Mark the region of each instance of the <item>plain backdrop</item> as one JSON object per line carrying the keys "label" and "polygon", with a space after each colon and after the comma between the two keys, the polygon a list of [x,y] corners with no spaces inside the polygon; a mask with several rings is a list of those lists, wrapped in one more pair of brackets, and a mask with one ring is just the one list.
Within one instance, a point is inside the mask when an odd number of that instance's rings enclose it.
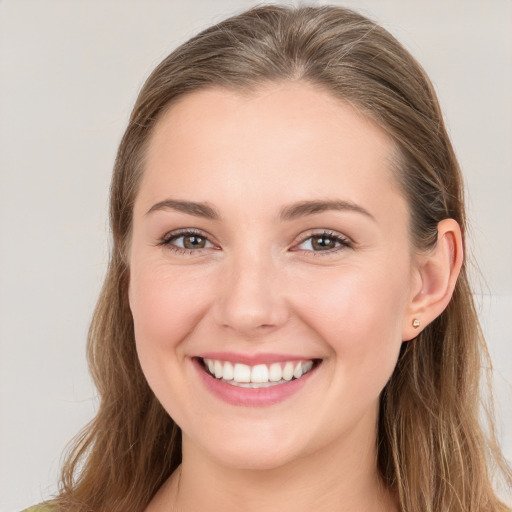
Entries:
{"label": "plain backdrop", "polygon": [[[97,404],[85,362],[86,331],[105,270],[108,255],[107,196],[113,159],[131,108],[145,77],[175,46],[203,28],[255,3],[236,0],[0,0],[0,512],[15,512],[55,493],[61,454],[68,441],[93,415]],[[512,120],[512,2],[508,0],[349,0],[335,3],[353,7],[380,22],[402,41],[427,69],[438,92],[450,132],[466,177],[472,231],[470,245],[482,273],[472,273],[481,316],[495,364],[500,436],[508,459],[512,459]]]}

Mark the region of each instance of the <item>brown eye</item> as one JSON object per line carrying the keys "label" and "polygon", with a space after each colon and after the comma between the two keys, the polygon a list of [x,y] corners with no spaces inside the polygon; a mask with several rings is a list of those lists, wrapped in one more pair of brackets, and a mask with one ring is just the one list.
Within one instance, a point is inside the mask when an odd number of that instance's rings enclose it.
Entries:
{"label": "brown eye", "polygon": [[332,238],[324,236],[315,236],[311,238],[311,245],[314,250],[325,250],[332,249],[336,247],[336,241]]}
{"label": "brown eye", "polygon": [[206,239],[200,236],[196,235],[189,235],[181,237],[183,238],[183,247],[187,249],[200,249],[205,247],[206,245]]}
{"label": "brown eye", "polygon": [[214,248],[213,244],[209,241],[207,237],[193,231],[187,231],[168,235],[158,245],[164,246],[172,250],[181,251],[199,251],[202,249]]}
{"label": "brown eye", "polygon": [[308,237],[301,242],[298,247],[299,249],[314,253],[318,253],[322,252],[329,253],[333,253],[344,248],[351,247],[351,243],[349,239],[339,234],[327,232],[320,233]]}

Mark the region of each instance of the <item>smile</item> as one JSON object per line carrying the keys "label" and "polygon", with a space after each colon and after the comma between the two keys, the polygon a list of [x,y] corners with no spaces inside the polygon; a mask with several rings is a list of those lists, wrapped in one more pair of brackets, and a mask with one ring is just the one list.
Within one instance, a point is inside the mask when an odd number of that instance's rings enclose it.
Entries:
{"label": "smile", "polygon": [[247,388],[264,388],[284,384],[293,380],[299,379],[313,368],[316,361],[312,360],[290,361],[276,362],[269,364],[257,364],[253,366],[241,363],[235,363],[207,358],[202,359],[204,369],[211,375],[225,383],[235,386]]}
{"label": "smile", "polygon": [[274,405],[288,399],[297,394],[306,386],[311,386],[310,382],[315,382],[319,367],[322,365],[323,359],[297,357],[293,355],[275,354],[264,354],[250,355],[216,352],[193,357],[190,360],[197,373],[199,380],[213,396],[230,405],[248,407],[263,407]]}

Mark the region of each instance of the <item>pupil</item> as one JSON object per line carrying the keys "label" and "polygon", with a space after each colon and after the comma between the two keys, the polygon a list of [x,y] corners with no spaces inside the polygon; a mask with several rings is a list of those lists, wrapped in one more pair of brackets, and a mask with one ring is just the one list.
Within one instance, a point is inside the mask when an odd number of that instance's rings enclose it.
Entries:
{"label": "pupil", "polygon": [[329,249],[333,247],[335,242],[331,239],[327,237],[315,237],[312,244],[315,249],[326,250],[324,249]]}
{"label": "pupil", "polygon": [[184,247],[190,249],[199,248],[203,248],[205,244],[204,240],[201,236],[191,235],[184,238]]}

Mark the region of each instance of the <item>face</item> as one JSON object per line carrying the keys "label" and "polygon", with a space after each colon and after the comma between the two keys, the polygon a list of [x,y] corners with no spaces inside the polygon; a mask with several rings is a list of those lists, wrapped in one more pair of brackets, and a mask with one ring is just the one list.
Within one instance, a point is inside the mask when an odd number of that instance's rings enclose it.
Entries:
{"label": "face", "polygon": [[374,442],[379,396],[396,364],[413,287],[414,263],[408,233],[408,207],[394,180],[390,162],[393,144],[382,130],[344,102],[310,85],[287,83],[263,87],[246,96],[218,88],[195,92],[173,105],[158,122],[149,145],[145,169],[134,208],[133,229],[129,258],[130,268],[129,300],[134,319],[137,349],[143,371],[156,396],[183,431],[184,445],[213,459],[236,467],[270,468],[322,451]]}

